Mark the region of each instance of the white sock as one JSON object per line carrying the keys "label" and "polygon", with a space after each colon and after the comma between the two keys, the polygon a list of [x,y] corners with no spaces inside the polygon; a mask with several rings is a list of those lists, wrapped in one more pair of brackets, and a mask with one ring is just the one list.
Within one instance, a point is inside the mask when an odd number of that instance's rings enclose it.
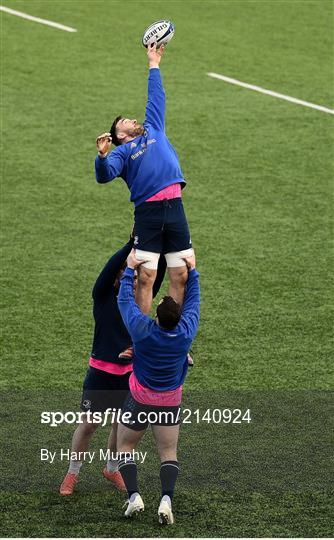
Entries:
{"label": "white sock", "polygon": [[110,472],[116,472],[118,469],[118,459],[112,459],[107,461],[107,471]]}
{"label": "white sock", "polygon": [[82,461],[70,460],[70,463],[68,473],[73,473],[78,475],[83,462]]}
{"label": "white sock", "polygon": [[137,495],[140,495],[138,494],[140,493],[136,492],[132,494],[129,500],[131,501],[129,502],[133,502],[135,499]]}

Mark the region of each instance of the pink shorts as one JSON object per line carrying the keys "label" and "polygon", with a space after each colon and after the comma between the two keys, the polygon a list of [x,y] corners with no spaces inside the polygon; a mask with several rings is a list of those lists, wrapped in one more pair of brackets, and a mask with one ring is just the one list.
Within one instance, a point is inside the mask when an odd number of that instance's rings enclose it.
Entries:
{"label": "pink shorts", "polygon": [[131,393],[134,399],[140,403],[144,404],[160,406],[180,406],[182,399],[182,385],[175,390],[165,391],[156,391],[148,388],[140,384],[140,383],[133,372],[129,379],[129,385]]}

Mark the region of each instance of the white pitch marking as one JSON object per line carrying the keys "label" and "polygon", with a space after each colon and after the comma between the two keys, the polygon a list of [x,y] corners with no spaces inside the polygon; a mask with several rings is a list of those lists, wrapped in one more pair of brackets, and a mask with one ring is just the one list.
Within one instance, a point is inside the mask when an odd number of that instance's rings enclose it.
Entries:
{"label": "white pitch marking", "polygon": [[76,32],[78,31],[74,28],[63,25],[62,24],[47,20],[32,16],[22,12],[11,9],[7,7],[1,5],[0,7],[0,11],[3,11],[8,13],[25,19],[39,23],[53,27],[69,32]]}
{"label": "white pitch marking", "polygon": [[219,79],[229,83],[235,85],[265,94],[284,100],[300,105],[318,110],[330,114],[334,114],[334,110],[323,106],[318,105],[308,102],[289,96],[265,89],[261,87],[249,84],[226,76],[211,72],[206,74],[211,77]]}

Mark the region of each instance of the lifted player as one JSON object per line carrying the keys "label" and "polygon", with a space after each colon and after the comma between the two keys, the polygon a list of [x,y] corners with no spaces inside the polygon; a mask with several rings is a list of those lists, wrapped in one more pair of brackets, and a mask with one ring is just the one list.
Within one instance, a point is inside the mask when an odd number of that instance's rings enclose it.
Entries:
{"label": "lifted player", "polygon": [[[159,254],[165,254],[169,277],[169,293],[179,305],[183,303],[184,289],[188,274],[184,258],[193,255],[192,245],[187,221],[182,204],[181,189],[186,185],[177,154],[167,137],[165,131],[165,94],[161,78],[159,66],[164,49],[163,45],[159,50],[153,44],[147,51],[149,64],[148,95],[145,120],[142,125],[136,121],[120,116],[115,119],[109,133],[105,133],[97,138],[98,155],[95,162],[96,178],[99,183],[106,183],[117,177],[123,177],[131,193],[131,199],[135,206],[135,239],[134,244],[137,259],[146,262],[140,267],[136,295],[136,301],[143,313],[149,314],[152,302],[152,287],[156,277]],[[122,357],[132,357],[132,350],[123,352]],[[109,154],[112,142],[117,147]]]}

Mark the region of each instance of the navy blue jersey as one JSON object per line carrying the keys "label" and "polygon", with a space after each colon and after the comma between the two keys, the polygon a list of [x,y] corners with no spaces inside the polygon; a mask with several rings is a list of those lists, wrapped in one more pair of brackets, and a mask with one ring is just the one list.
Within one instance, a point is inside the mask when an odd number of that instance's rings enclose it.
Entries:
{"label": "navy blue jersey", "polygon": [[[93,301],[93,314],[95,322],[93,345],[91,355],[93,359],[122,364],[132,363],[132,361],[119,359],[118,355],[132,344],[131,338],[124,324],[118,307],[117,298],[119,291],[118,283],[114,284],[120,272],[124,266],[127,258],[133,246],[132,238],[127,244],[113,255],[109,260],[98,277],[92,291]],[[157,277],[153,287],[153,296],[157,294],[164,278],[166,266],[165,258],[161,256],[159,261]]]}
{"label": "navy blue jersey", "polygon": [[165,133],[165,94],[159,68],[151,68],[149,72],[148,87],[148,99],[144,124],[145,130],[144,134],[125,144],[118,146],[104,158],[97,156],[95,162],[95,169],[97,182],[102,183],[109,182],[118,176],[124,179],[131,193],[130,199],[136,207],[161,190],[175,183],[180,183],[184,188],[185,182],[177,154]]}

